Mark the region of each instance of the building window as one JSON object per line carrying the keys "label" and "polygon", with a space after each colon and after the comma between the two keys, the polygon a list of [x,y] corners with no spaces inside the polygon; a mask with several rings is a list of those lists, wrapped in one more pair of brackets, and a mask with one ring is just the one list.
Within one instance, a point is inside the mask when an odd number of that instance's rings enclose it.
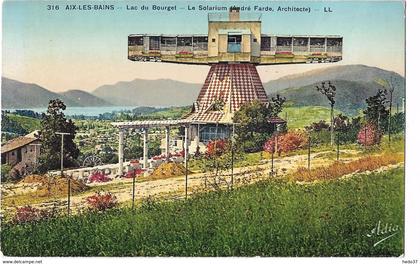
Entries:
{"label": "building window", "polygon": [[188,47],[192,46],[192,37],[178,37],[177,40],[177,46],[180,47],[186,46]]}
{"label": "building window", "polygon": [[257,41],[256,37],[255,39],[254,37],[253,42],[256,43]]}
{"label": "building window", "polygon": [[143,44],[143,37],[141,36],[137,36],[139,37],[128,37],[128,45],[131,46],[135,46],[139,45],[142,46]]}
{"label": "building window", "polygon": [[208,37],[194,37],[193,40],[193,49],[196,51],[207,51],[208,47]]}
{"label": "building window", "polygon": [[149,39],[149,50],[160,50],[160,37],[158,36],[150,36]]}
{"label": "building window", "polygon": [[242,36],[240,35],[229,35],[228,38],[228,52],[231,53],[240,53],[241,51],[241,46]]}
{"label": "building window", "polygon": [[212,38],[212,42],[215,43],[216,39],[214,38]]}
{"label": "building window", "polygon": [[[302,52],[308,52],[308,46],[309,38],[299,37],[295,37],[297,38],[293,38],[293,51]],[[286,47],[286,45],[284,45],[283,48],[284,50]],[[279,46],[279,44],[277,45]],[[279,49],[279,47],[277,48]]]}
{"label": "building window", "polygon": [[270,51],[271,49],[271,37],[261,37],[261,51]]}
{"label": "building window", "polygon": [[229,127],[220,125],[218,126],[209,125],[204,127],[200,130],[200,142],[207,143],[212,140],[219,139],[224,139],[229,137]]}

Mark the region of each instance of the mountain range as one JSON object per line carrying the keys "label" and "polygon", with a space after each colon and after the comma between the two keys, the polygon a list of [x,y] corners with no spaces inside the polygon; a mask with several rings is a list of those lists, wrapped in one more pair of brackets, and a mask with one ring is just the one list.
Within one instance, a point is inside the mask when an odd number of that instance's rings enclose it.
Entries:
{"label": "mountain range", "polygon": [[113,104],[93,95],[88,92],[77,90],[71,90],[60,93],[56,93],[48,90],[36,84],[26,83],[2,77],[1,94],[1,98],[2,108],[9,109],[22,109],[42,107],[46,107],[51,99],[55,99],[57,98],[63,100],[67,106],[77,106],[81,107],[88,106],[112,106]]}
{"label": "mountain range", "polygon": [[[137,79],[130,81],[122,81],[112,85],[104,85],[97,88],[91,93],[79,90],[71,90],[60,93],[54,93],[36,84],[25,83],[2,77],[2,108],[27,108],[46,107],[50,99],[58,98],[63,99],[67,106],[142,106],[161,107],[191,105],[195,100],[202,85],[177,81],[168,79],[148,80]],[[315,90],[315,85],[327,80],[333,81],[337,88],[337,109],[352,114],[357,112],[361,108],[365,106],[365,99],[376,93],[377,89],[382,87],[375,81],[379,79],[393,79],[395,87],[394,102],[405,96],[405,79],[397,73],[370,66],[360,65],[346,65],[342,66],[332,66],[321,69],[308,71],[303,73],[285,76],[268,82],[264,84],[267,94],[272,95],[278,93],[284,96],[296,106],[311,105],[329,106],[327,100]]]}

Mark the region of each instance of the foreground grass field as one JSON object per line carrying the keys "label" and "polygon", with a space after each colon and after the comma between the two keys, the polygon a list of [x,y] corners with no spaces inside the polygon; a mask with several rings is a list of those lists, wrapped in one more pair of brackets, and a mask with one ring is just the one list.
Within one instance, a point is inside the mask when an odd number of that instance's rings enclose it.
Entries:
{"label": "foreground grass field", "polygon": [[[386,172],[367,175],[355,176],[345,180],[333,180],[315,184],[303,185],[272,180],[240,188],[230,192],[216,192],[198,195],[186,201],[160,203],[146,202],[134,212],[127,209],[119,209],[101,213],[94,213],[66,218],[51,219],[34,224],[12,225],[3,225],[1,236],[3,254],[11,256],[207,256],[400,256],[403,252],[403,169],[394,169]],[[374,244],[392,233],[375,233],[379,224],[382,229],[385,224],[394,226],[393,236],[377,245]]]}

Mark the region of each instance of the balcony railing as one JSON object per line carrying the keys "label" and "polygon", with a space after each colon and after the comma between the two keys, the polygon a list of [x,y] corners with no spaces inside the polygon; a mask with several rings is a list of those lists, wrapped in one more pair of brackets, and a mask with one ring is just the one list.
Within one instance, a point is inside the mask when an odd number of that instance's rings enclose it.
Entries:
{"label": "balcony railing", "polygon": [[310,48],[310,52],[323,52],[325,51],[325,47],[323,46],[311,46]]}
{"label": "balcony railing", "polygon": [[277,51],[281,51],[279,52],[284,51],[292,51],[292,47],[290,46],[277,46],[276,52]]}
{"label": "balcony railing", "polygon": [[294,46],[293,49],[294,52],[308,52],[308,46]]}
{"label": "balcony railing", "polygon": [[340,46],[327,46],[327,52],[342,52],[342,47]]}

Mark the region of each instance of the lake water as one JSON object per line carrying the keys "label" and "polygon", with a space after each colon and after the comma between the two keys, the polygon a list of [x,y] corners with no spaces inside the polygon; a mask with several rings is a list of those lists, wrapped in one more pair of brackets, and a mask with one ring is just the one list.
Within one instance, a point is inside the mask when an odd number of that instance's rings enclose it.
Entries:
{"label": "lake water", "polygon": [[[126,111],[134,109],[136,107],[124,106],[102,106],[100,107],[67,107],[65,111],[64,110],[65,115],[70,116],[80,115],[89,116],[99,116],[100,114],[116,112]],[[35,112],[41,113],[46,112],[47,108],[29,108],[24,110],[31,110]],[[8,110],[12,112],[18,109],[2,109],[3,110]]]}

